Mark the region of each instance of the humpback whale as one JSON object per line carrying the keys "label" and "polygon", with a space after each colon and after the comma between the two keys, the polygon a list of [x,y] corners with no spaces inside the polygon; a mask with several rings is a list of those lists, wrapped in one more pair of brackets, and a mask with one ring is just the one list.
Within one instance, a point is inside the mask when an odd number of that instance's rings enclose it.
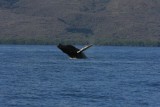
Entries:
{"label": "humpback whale", "polygon": [[93,45],[88,45],[80,49],[77,48],[72,45],[67,45],[59,44],[57,47],[63,52],[69,56],[71,58],[84,59],[88,57],[82,52],[84,51],[92,46]]}

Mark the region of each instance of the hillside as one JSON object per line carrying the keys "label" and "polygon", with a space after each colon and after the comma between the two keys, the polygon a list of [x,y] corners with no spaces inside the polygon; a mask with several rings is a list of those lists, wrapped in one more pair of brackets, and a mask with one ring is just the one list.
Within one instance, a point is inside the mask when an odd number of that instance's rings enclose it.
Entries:
{"label": "hillside", "polygon": [[141,45],[160,46],[160,9],[160,0],[97,0],[0,0],[0,43],[26,44],[55,44],[62,43],[85,44],[90,43],[104,45]]}

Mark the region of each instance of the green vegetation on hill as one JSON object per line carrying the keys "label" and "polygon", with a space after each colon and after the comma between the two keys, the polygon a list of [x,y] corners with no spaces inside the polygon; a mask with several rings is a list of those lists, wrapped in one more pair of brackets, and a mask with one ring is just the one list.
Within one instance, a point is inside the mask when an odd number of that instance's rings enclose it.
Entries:
{"label": "green vegetation on hill", "polygon": [[77,39],[71,40],[73,39],[64,39],[64,40],[60,38],[55,39],[51,38],[40,37],[38,38],[0,38],[0,44],[17,44],[15,45],[20,44],[31,45],[35,44],[33,45],[55,45],[60,43],[65,44],[79,44],[83,45],[88,44],[100,45],[115,46],[160,46],[160,41],[143,40],[126,40],[112,39],[108,39],[102,40],[104,39],[99,39],[93,38],[91,41],[89,38]]}

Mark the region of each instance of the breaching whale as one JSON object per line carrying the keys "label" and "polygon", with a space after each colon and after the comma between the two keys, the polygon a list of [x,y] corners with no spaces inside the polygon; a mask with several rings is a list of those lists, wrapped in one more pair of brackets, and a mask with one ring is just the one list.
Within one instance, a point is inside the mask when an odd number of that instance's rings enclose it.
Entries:
{"label": "breaching whale", "polygon": [[83,59],[87,58],[85,54],[82,52],[84,51],[92,46],[93,45],[88,45],[80,49],[77,48],[72,45],[65,45],[59,44],[57,47],[63,52],[65,53],[71,58]]}

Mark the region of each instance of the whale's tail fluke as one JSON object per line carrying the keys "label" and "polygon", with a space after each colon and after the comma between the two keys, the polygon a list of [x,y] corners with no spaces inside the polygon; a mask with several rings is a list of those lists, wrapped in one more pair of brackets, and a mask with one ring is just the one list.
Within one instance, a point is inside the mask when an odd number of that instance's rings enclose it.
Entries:
{"label": "whale's tail fluke", "polygon": [[92,44],[90,45],[88,45],[82,48],[78,51],[76,52],[78,53],[82,52],[93,46]]}

